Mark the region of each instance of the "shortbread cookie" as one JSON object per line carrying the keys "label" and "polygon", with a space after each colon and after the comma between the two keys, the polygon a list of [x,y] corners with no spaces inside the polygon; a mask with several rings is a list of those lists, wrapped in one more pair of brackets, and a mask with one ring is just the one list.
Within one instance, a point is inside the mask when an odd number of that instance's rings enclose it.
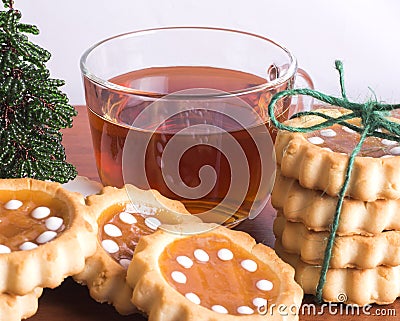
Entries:
{"label": "shortbread cookie", "polygon": [[[348,304],[364,305],[372,303],[383,304],[388,304],[394,302],[400,295],[400,266],[391,267],[381,266],[371,269],[328,269],[326,282],[323,288],[323,300],[329,302],[344,302]],[[283,249],[278,240],[275,245],[275,250],[282,259],[294,267],[296,271],[295,278],[306,294],[315,294],[319,279],[321,270],[321,266],[316,266],[305,263],[296,255],[290,254]]]}
{"label": "shortbread cookie", "polygon": [[4,293],[0,295],[0,321],[19,321],[30,317],[35,314],[38,308],[38,299],[41,295],[43,291],[42,288],[36,288],[31,292],[25,295],[21,296],[17,296]]}
{"label": "shortbread cookie", "polygon": [[[338,199],[328,195],[321,191],[306,189],[300,186],[297,180],[285,177],[278,171],[276,178],[271,200],[274,207],[281,211],[287,220],[293,222],[300,222],[306,225],[308,229],[315,231],[329,231],[333,218],[335,212]],[[337,232],[338,235],[347,235],[358,234],[371,236],[389,230],[400,230],[400,200],[377,200],[373,202],[367,202],[345,198],[343,204]]]}
{"label": "shortbread cookie", "polygon": [[[112,187],[106,187],[102,190],[100,195],[95,195],[88,197],[87,204],[96,217],[99,228],[98,235],[98,245],[95,255],[87,259],[85,269],[79,274],[74,276],[75,280],[88,286],[91,295],[97,302],[107,302],[114,305],[117,311],[122,314],[129,314],[137,311],[130,301],[132,294],[132,288],[126,284],[126,270],[131,260],[137,243],[142,236],[150,234],[157,230],[161,224],[177,224],[188,223],[197,224],[201,222],[198,218],[190,214],[185,208],[182,203],[165,198],[158,192],[154,190],[145,191],[127,184],[124,188],[119,189]],[[129,189],[129,197],[126,190]]]}
{"label": "shortbread cookie", "polygon": [[[277,162],[281,167],[282,174],[286,177],[297,179],[302,187],[309,189],[314,189],[323,191],[329,195],[336,197],[343,185],[349,156],[360,138],[359,134],[342,125],[337,124],[328,128],[308,133],[300,133],[285,131],[279,131],[275,145]],[[349,185],[346,191],[346,196],[365,201],[374,201],[378,199],[400,199],[400,177],[399,173],[400,163],[400,146],[398,142],[374,137],[367,137],[361,150],[355,160]],[[322,122],[323,118],[315,116],[303,116],[285,122],[285,124],[295,127],[308,127]],[[322,109],[317,111],[334,117],[338,117],[347,112],[336,109]],[[358,120],[352,120],[355,124]]]}
{"label": "shortbread cookie", "polygon": [[[141,238],[136,249],[132,262],[128,268],[127,281],[134,289],[132,301],[138,308],[149,316],[149,321],[196,320],[265,320],[266,316],[259,313],[273,304],[289,306],[301,304],[302,292],[300,288],[293,280],[294,272],[292,268],[280,260],[273,250],[262,244],[257,244],[253,238],[244,232],[230,230],[221,226],[209,225],[208,232],[188,235],[172,233],[160,230],[153,234]],[[280,314],[268,315],[268,320],[283,320]],[[288,315],[284,320],[298,320],[298,315]]]}
{"label": "shortbread cookie", "polygon": [[60,184],[27,179],[2,179],[0,185],[0,291],[23,296],[37,287],[48,287],[53,288],[59,285],[66,277],[79,272],[84,268],[85,258],[93,254],[96,248],[96,224],[87,211],[82,195],[70,192],[62,188]]}
{"label": "shortbread cookie", "polygon": [[[380,265],[393,266],[400,265],[400,231],[385,231],[385,232],[372,236],[353,235],[349,236],[336,236],[332,252],[330,263],[330,268],[342,268],[353,267],[362,269],[373,268]],[[280,240],[286,252],[299,255],[304,262],[315,265],[322,264],[329,234],[329,232],[316,232],[308,230],[304,224],[289,222],[282,216],[278,214],[274,222],[274,233],[276,238]]]}

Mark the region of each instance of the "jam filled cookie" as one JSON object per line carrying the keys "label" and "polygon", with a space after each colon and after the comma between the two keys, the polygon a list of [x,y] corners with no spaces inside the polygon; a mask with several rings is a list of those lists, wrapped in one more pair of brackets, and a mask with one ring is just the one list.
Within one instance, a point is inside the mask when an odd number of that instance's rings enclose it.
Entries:
{"label": "jam filled cookie", "polygon": [[182,203],[165,198],[155,190],[142,190],[126,184],[124,188],[104,187],[100,194],[88,197],[87,202],[89,208],[96,218],[99,227],[97,238],[97,249],[95,255],[87,259],[85,269],[73,278],[78,282],[88,286],[92,298],[99,302],[107,302],[114,305],[117,311],[122,314],[129,314],[137,311],[130,301],[132,294],[132,288],[126,284],[126,271],[131,261],[136,245],[142,236],[152,234],[163,224],[179,225],[186,222],[196,224],[202,222],[198,218],[189,214]]}
{"label": "jam filled cookie", "polygon": [[[293,178],[299,181],[300,185],[308,189],[315,189],[320,190],[331,196],[336,197],[343,185],[349,156],[359,140],[360,135],[347,127],[337,124],[328,128],[309,133],[301,133],[282,131],[278,133],[275,146],[277,161],[281,168],[282,175],[289,178]],[[360,152],[355,159],[349,185],[346,192],[352,198],[365,201],[374,201],[378,199],[400,199],[400,176],[397,171],[400,166],[400,146],[398,142],[374,137],[367,137]],[[285,124],[295,127],[308,127],[322,122],[323,118],[316,116],[303,116],[285,122]],[[317,111],[336,118],[342,116],[346,112],[336,109],[322,109]],[[356,119],[351,121],[358,125]]]}
{"label": "jam filled cookie", "polygon": [[[355,235],[341,236],[336,236],[331,258],[330,263],[330,268],[342,268],[353,267],[361,269],[375,268],[380,265],[393,266],[400,265],[400,231],[386,231],[372,236]],[[278,212],[278,216],[274,222],[274,231],[276,238],[280,241],[286,252],[299,255],[303,261],[309,264],[320,265],[323,263],[325,248],[326,248],[329,232],[317,232],[311,231],[302,223],[289,222]]]}
{"label": "jam filled cookie", "polygon": [[[128,268],[127,281],[134,289],[132,301],[138,308],[149,316],[149,321],[196,320],[265,320],[266,316],[262,313],[272,304],[289,306],[301,304],[303,290],[293,281],[294,273],[292,268],[279,259],[273,250],[264,245],[255,243],[254,239],[244,232],[234,231],[213,224],[213,229],[207,228],[208,232],[197,234],[178,234],[161,230],[151,235],[141,238],[135,252],[132,262]],[[278,314],[268,315],[269,320],[282,320],[283,316]],[[297,320],[298,316],[290,314],[285,320]]]}
{"label": "jam filled cookie", "polygon": [[[394,302],[400,294],[400,266],[391,267],[385,266],[380,266],[370,269],[357,269],[353,268],[335,269],[329,269],[327,273],[326,283],[323,289],[323,300],[330,302],[343,302],[347,304],[354,304],[362,306],[370,303],[387,304]],[[315,294],[320,275],[321,266],[315,265],[311,265],[304,262],[296,255],[287,253],[278,240],[275,245],[275,249],[281,258],[295,268],[296,272],[295,277],[296,281],[300,284],[306,294]]]}
{"label": "jam filled cookie", "polygon": [[38,299],[41,295],[43,291],[42,288],[36,288],[31,292],[22,296],[18,296],[2,293],[4,294],[0,294],[0,321],[19,321],[30,317],[35,314],[38,308]]}
{"label": "jam filled cookie", "polygon": [[96,232],[97,228],[95,222],[87,212],[82,195],[69,192],[62,188],[60,184],[27,179],[5,179],[0,181],[0,292],[5,292],[17,295],[24,295],[38,287],[56,287],[68,276],[78,273],[84,268],[85,258],[93,254],[96,248]]}
{"label": "jam filled cookie", "polygon": [[[283,177],[278,169],[273,191],[271,197],[272,205],[281,212],[288,221],[302,223],[307,226],[307,229],[318,232],[321,231],[329,231],[337,205],[337,198],[327,195],[322,191],[306,189],[300,186],[296,179]],[[396,200],[377,200],[373,202],[366,202],[349,198],[345,198],[343,203],[339,225],[337,231],[337,235],[350,235],[357,234],[371,236],[385,231],[394,230],[400,230],[400,199]]]}

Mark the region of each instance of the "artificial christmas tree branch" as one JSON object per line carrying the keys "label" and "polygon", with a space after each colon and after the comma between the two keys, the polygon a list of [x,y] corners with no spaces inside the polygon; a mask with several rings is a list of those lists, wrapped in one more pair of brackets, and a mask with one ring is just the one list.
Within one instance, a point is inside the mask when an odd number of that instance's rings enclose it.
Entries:
{"label": "artificial christmas tree branch", "polygon": [[50,74],[45,64],[50,58],[50,52],[30,42],[25,34],[37,35],[39,31],[36,26],[20,23],[21,13],[13,7],[14,0],[2,0],[8,10],[0,12],[0,154],[0,178],[29,177],[38,179],[65,182],[75,177],[77,173],[74,166],[66,162],[65,150],[62,145],[62,136],[60,129],[72,126],[72,117],[78,113],[68,102],[68,97],[58,88],[64,85],[64,81],[50,78]]}

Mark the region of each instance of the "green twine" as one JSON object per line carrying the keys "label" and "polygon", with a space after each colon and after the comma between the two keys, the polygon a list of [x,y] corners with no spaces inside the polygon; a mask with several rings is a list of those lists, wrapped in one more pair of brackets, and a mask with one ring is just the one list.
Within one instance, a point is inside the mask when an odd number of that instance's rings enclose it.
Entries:
{"label": "green twine", "polygon": [[[339,73],[342,98],[333,97],[311,89],[294,89],[282,91],[274,95],[271,100],[268,107],[268,111],[270,119],[274,126],[281,130],[306,133],[339,124],[347,127],[359,133],[361,138],[349,157],[346,170],[344,183],[340,190],[336,207],[325,252],[319,280],[316,292],[316,298],[318,302],[322,302],[322,293],[331,259],[333,247],[338,227],[343,202],[347,188],[349,184],[355,158],[361,149],[364,142],[367,137],[371,136],[388,139],[400,142],[400,124],[391,121],[387,118],[388,114],[391,110],[400,108],[400,104],[384,104],[374,100],[370,100],[364,103],[356,103],[348,101],[345,91],[343,65],[341,61],[335,61],[335,66]],[[306,111],[297,113],[293,117],[310,115],[319,116],[326,120],[313,126],[299,128],[286,125],[281,123],[276,119],[274,111],[275,104],[282,98],[296,95],[304,95],[312,97],[328,104],[350,110],[352,111],[337,118],[313,111]],[[353,125],[346,121],[354,118],[360,118],[361,122],[360,126]],[[388,131],[383,134],[380,129]]]}

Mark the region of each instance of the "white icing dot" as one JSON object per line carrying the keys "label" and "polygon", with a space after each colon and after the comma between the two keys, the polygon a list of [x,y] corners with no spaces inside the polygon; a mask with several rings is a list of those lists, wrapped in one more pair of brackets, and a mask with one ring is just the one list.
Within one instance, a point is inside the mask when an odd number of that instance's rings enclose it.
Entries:
{"label": "white icing dot", "polygon": [[313,136],[314,137],[309,137],[307,140],[311,143],[317,145],[319,145],[324,143],[324,141],[321,137]]}
{"label": "white icing dot", "polygon": [[64,221],[62,218],[58,217],[48,217],[50,218],[46,219],[45,224],[46,228],[49,230],[55,231],[59,229],[62,225]]}
{"label": "white icing dot", "polygon": [[4,254],[11,253],[11,249],[8,247],[4,245],[0,244],[0,254]]}
{"label": "white icing dot", "polygon": [[223,261],[228,261],[233,259],[233,253],[229,249],[223,248],[224,249],[220,249],[217,254],[219,259]]}
{"label": "white icing dot", "polygon": [[324,129],[320,130],[320,134],[325,137],[334,137],[336,136],[336,132],[332,129],[331,129],[327,128],[329,129]]}
{"label": "white icing dot", "polygon": [[38,247],[38,245],[32,242],[27,241],[20,245],[19,249],[24,251],[29,250],[30,250],[34,249]]}
{"label": "white icing dot", "polygon": [[45,231],[37,237],[36,242],[41,244],[46,243],[54,239],[57,235],[57,233],[53,231]]}
{"label": "white icing dot", "polygon": [[24,204],[21,201],[17,200],[11,200],[9,201],[4,205],[5,209],[10,210],[15,210],[21,207]]}
{"label": "white icing dot", "polygon": [[125,207],[125,208],[124,212],[131,213],[137,213],[139,212],[137,208],[137,206],[132,203],[127,203]]}
{"label": "white icing dot", "polygon": [[395,147],[391,149],[390,148],[390,152],[394,155],[400,155],[400,146],[396,146],[398,147]]}
{"label": "white icing dot", "polygon": [[248,259],[244,260],[241,263],[242,268],[250,272],[255,272],[257,270],[258,266],[256,262],[252,260]]}
{"label": "white icing dot", "polygon": [[254,298],[252,302],[253,302],[254,306],[259,307],[266,307],[267,305],[267,300],[263,298],[257,297],[255,298]]}
{"label": "white icing dot", "polygon": [[214,305],[210,308],[215,312],[223,314],[227,314],[228,312],[228,310],[224,307],[220,305]]}
{"label": "white icing dot", "polygon": [[391,155],[384,155],[379,158],[384,158],[382,159],[387,158],[392,158],[395,156]]}
{"label": "white icing dot", "polygon": [[201,262],[208,262],[209,260],[209,256],[204,250],[200,249],[196,249],[194,252],[194,255],[197,260]]}
{"label": "white icing dot", "polygon": [[115,253],[119,251],[119,247],[117,243],[116,242],[112,240],[106,239],[107,240],[103,240],[101,244],[102,244],[103,249],[109,253]]}
{"label": "white icing dot", "polygon": [[131,260],[123,258],[124,259],[120,259],[119,264],[126,269],[128,269],[128,268],[130,264]]}
{"label": "white icing dot", "polygon": [[131,214],[127,212],[121,212],[119,215],[120,220],[125,223],[128,224],[135,224],[137,223],[137,219]]}
{"label": "white icing dot", "polygon": [[273,287],[273,283],[268,280],[262,279],[263,280],[259,280],[256,284],[256,286],[259,290],[264,291],[270,291]]}
{"label": "white icing dot", "polygon": [[237,312],[240,314],[250,315],[254,313],[254,310],[247,306],[241,306],[237,308]]}
{"label": "white icing dot", "polygon": [[193,262],[189,257],[185,256],[178,256],[176,259],[176,260],[182,267],[187,268],[187,269],[192,267],[193,266]]}
{"label": "white icing dot", "polygon": [[346,127],[347,126],[342,126],[343,131],[344,131],[351,134],[354,133],[356,132],[350,128]]}
{"label": "white icing dot", "polygon": [[199,297],[194,293],[190,292],[191,293],[186,293],[185,296],[188,300],[198,305],[202,302],[201,301]]}
{"label": "white icing dot", "polygon": [[105,233],[111,237],[118,237],[122,236],[122,232],[116,225],[110,224],[105,224],[103,228]]}
{"label": "white icing dot", "polygon": [[50,215],[50,210],[49,208],[44,206],[41,206],[36,208],[31,212],[31,216],[36,219],[42,219]]}
{"label": "white icing dot", "polygon": [[176,282],[181,284],[185,284],[187,280],[186,275],[179,271],[173,271],[171,274],[172,279]]}
{"label": "white icing dot", "polygon": [[325,150],[329,152],[333,152],[332,149],[328,148],[329,147],[325,147],[321,149]]}
{"label": "white icing dot", "polygon": [[382,144],[388,146],[392,146],[398,144],[396,141],[389,140],[387,139],[382,139],[381,142]]}
{"label": "white icing dot", "polygon": [[161,223],[157,218],[153,217],[147,217],[144,222],[145,222],[145,225],[151,229],[156,230],[161,224]]}

